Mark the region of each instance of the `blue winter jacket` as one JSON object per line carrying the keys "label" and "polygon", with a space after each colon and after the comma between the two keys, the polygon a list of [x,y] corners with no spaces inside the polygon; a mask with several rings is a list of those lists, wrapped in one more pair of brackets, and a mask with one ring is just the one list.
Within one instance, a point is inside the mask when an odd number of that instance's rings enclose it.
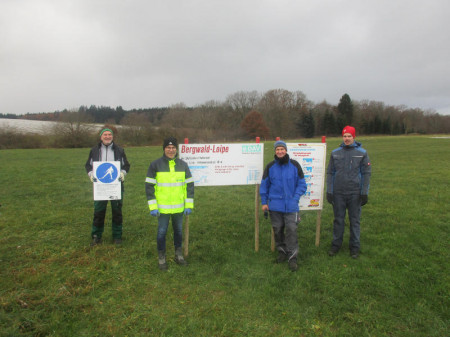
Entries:
{"label": "blue winter jacket", "polygon": [[280,160],[275,155],[275,160],[269,163],[266,167],[264,171],[261,183],[260,190],[261,201],[262,205],[269,205],[269,210],[287,213],[299,212],[299,202],[300,198],[305,192],[307,188],[302,168],[298,162],[290,159],[288,153],[286,156]]}

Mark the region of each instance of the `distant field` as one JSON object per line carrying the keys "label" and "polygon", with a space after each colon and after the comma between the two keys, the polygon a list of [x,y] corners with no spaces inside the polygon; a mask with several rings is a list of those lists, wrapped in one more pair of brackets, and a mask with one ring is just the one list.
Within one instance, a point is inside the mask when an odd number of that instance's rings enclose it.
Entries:
{"label": "distant field", "polygon": [[[39,134],[44,135],[52,132],[53,129],[58,122],[50,121],[43,121],[20,119],[8,119],[0,118],[0,129],[11,129],[18,132],[24,133],[28,133]],[[93,124],[99,128],[104,124]]]}
{"label": "distant field", "polygon": [[[450,139],[427,136],[401,136],[397,137],[358,137],[370,154],[373,171],[368,205],[363,207],[361,240],[362,252],[358,260],[352,260],[345,248],[334,259],[327,256],[331,237],[332,209],[327,203],[322,213],[321,245],[314,246],[316,211],[304,211],[299,229],[300,267],[297,273],[289,272],[287,265],[274,264],[275,254],[270,251],[270,224],[261,215],[260,252],[254,252],[254,186],[200,187],[196,189],[194,213],[190,217],[189,267],[183,269],[170,261],[168,273],[158,271],[156,252],[156,221],[149,216],[145,197],[144,182],[148,164],[162,154],[161,146],[125,148],[132,167],[125,183],[124,208],[124,244],[116,249],[109,240],[111,235],[109,207],[103,245],[89,250],[92,215],[92,187],[83,169],[89,149],[0,150],[0,161],[0,336],[353,336],[449,336],[450,272],[449,266],[450,180]],[[265,162],[272,160],[272,141],[265,146]],[[328,153],[340,143],[340,138],[329,138]],[[168,237],[168,255],[173,255],[171,228]],[[346,248],[349,233],[347,227],[344,242]]]}

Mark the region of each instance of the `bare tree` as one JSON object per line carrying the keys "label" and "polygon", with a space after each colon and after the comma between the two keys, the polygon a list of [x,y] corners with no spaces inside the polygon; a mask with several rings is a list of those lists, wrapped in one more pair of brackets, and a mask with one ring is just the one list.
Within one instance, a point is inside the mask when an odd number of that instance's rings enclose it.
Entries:
{"label": "bare tree", "polygon": [[84,147],[92,144],[92,131],[93,133],[92,119],[81,109],[77,110],[72,110],[68,111],[66,110],[60,113],[58,123],[55,124],[54,129],[54,133],[56,137],[56,146],[67,147]]}
{"label": "bare tree", "polygon": [[130,113],[125,116],[121,121],[122,128],[121,131],[121,139],[125,142],[135,145],[142,145],[147,143],[151,141],[152,137],[152,128],[147,116],[142,113]]}

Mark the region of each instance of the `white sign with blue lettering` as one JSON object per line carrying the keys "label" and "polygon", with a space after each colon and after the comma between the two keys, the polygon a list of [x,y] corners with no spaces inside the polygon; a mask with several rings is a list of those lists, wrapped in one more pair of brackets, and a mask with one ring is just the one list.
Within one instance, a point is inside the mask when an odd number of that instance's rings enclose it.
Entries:
{"label": "white sign with blue lettering", "polygon": [[120,161],[103,162],[93,161],[93,173],[96,180],[93,184],[93,193],[95,201],[106,200],[121,200],[121,183],[119,179],[120,175]]}
{"label": "white sign with blue lettering", "polygon": [[179,145],[179,155],[188,165],[194,179],[195,186],[247,185],[260,183],[263,171],[263,162],[264,144],[254,143],[256,144],[185,144]]}

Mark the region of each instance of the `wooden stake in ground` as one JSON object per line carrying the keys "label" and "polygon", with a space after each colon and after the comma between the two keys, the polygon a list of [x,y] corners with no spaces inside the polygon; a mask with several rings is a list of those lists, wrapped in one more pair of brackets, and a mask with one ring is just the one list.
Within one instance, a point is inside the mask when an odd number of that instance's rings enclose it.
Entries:
{"label": "wooden stake in ground", "polygon": [[184,256],[187,257],[189,252],[189,216],[187,215],[185,216],[184,233]]}
{"label": "wooden stake in ground", "polygon": [[258,252],[259,250],[259,200],[260,196],[259,194],[260,186],[258,183],[255,188],[255,251]]}

